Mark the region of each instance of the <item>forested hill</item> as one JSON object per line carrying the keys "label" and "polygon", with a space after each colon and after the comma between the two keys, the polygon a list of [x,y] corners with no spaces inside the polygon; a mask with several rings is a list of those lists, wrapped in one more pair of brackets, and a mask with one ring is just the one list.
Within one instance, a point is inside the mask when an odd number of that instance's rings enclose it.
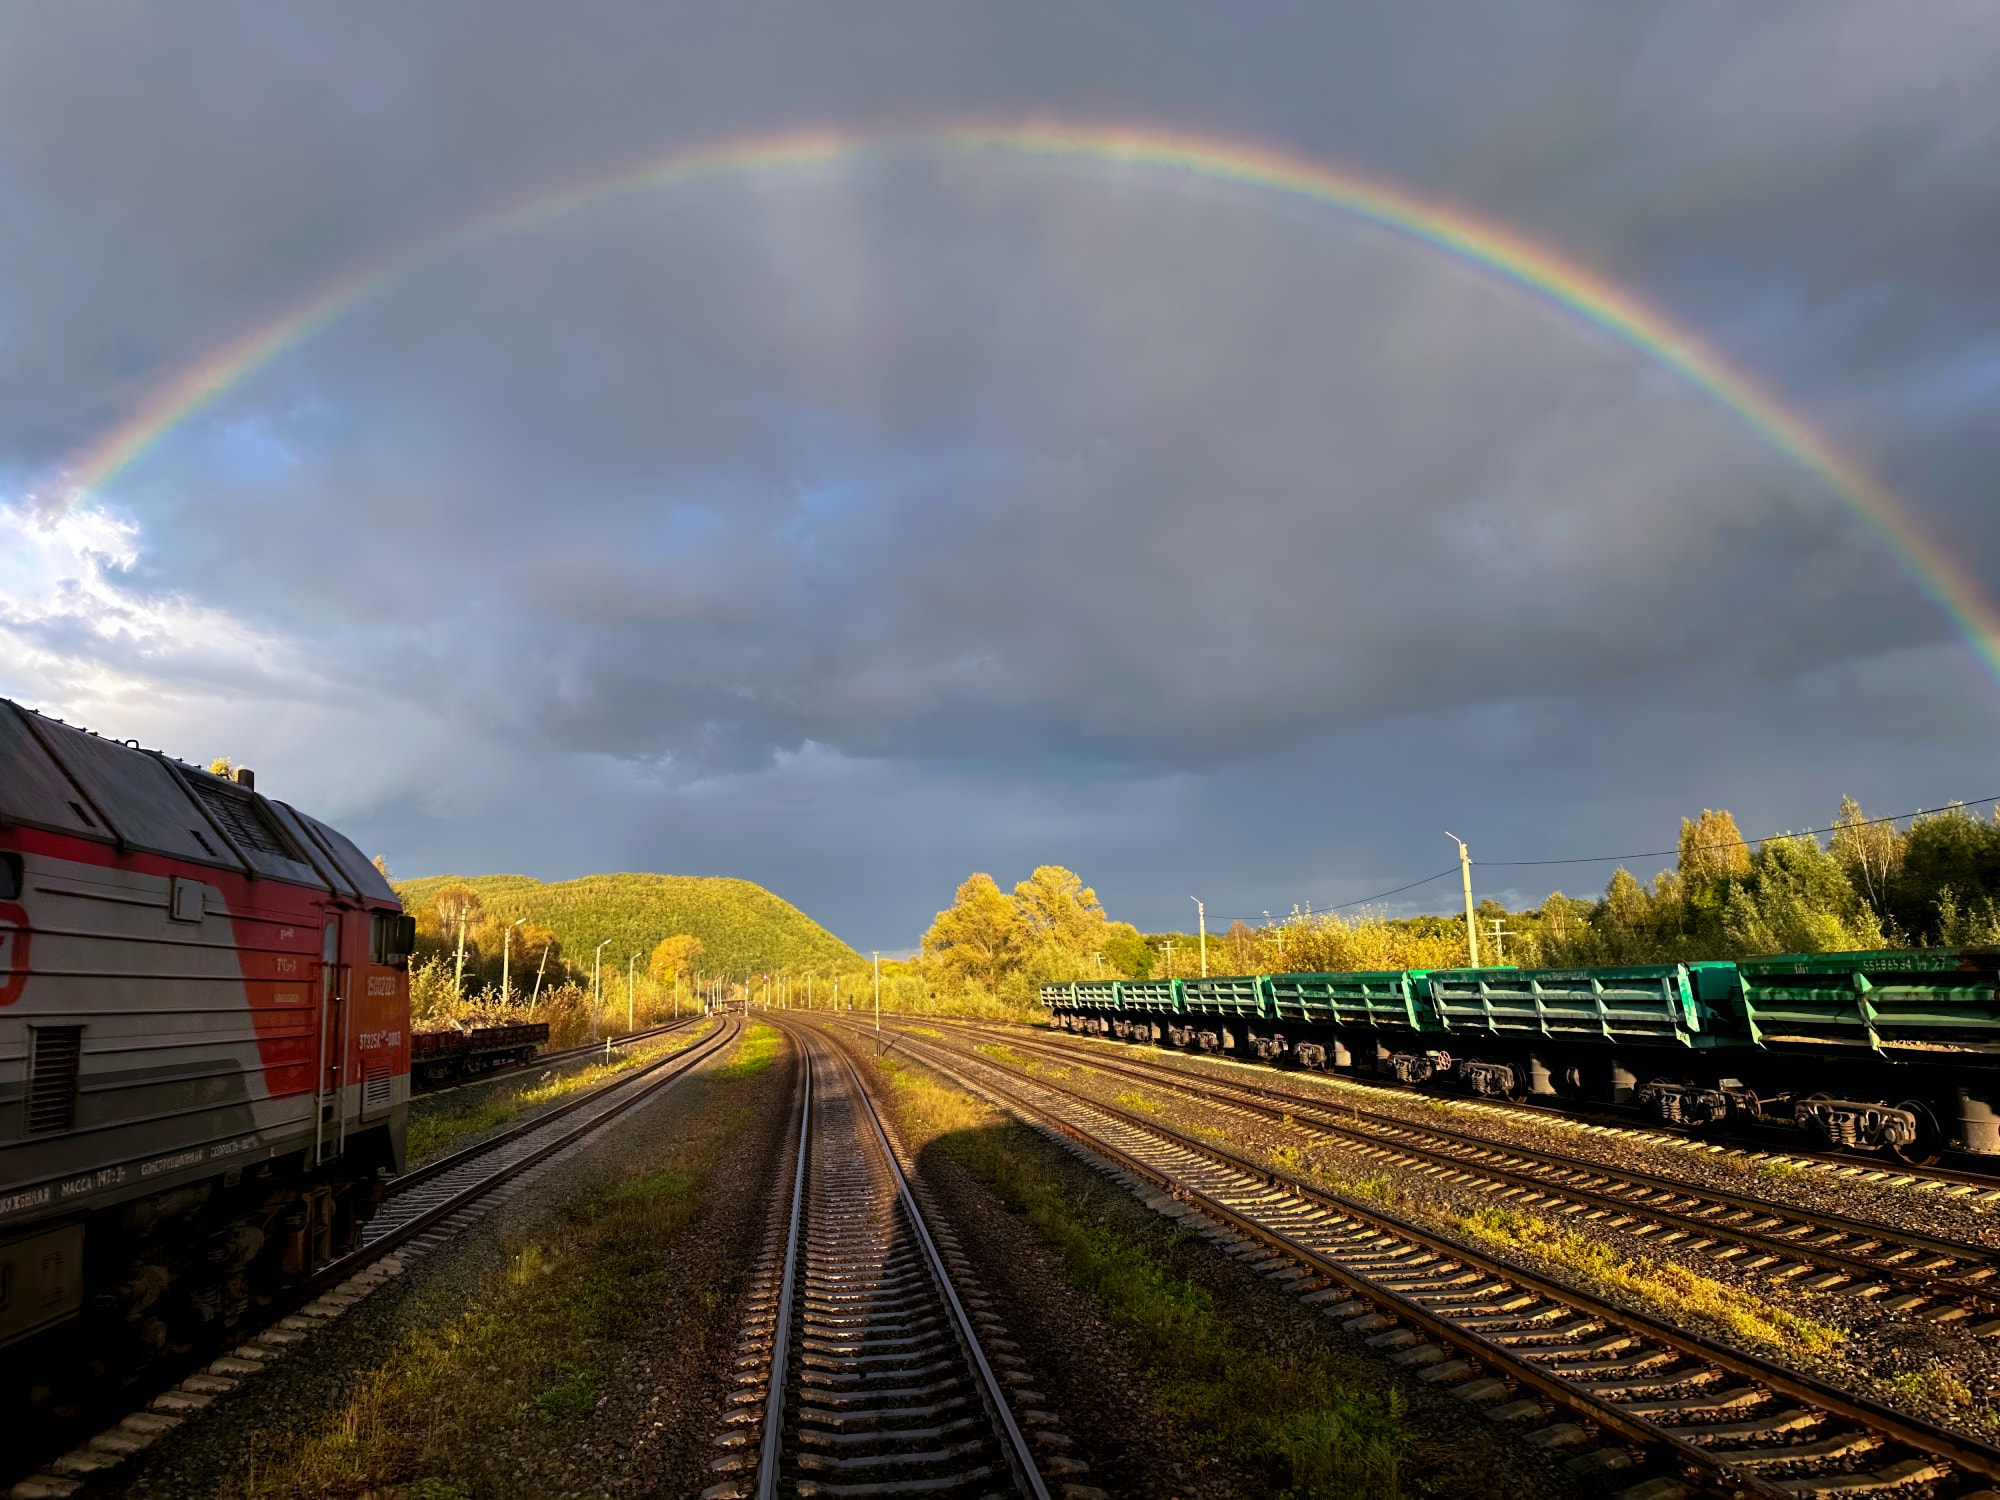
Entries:
{"label": "forested hill", "polygon": [[860,955],[786,901],[750,881],[729,878],[620,873],[548,884],[522,875],[442,876],[399,882],[396,888],[406,907],[424,923],[436,892],[449,885],[468,885],[479,894],[486,918],[504,925],[518,916],[554,932],[568,961],[586,967],[599,942],[609,937],[605,962],[623,967],[629,953],[644,959],[664,938],[688,933],[701,941],[700,969],[709,973],[739,974],[772,970],[821,971],[860,964]]}

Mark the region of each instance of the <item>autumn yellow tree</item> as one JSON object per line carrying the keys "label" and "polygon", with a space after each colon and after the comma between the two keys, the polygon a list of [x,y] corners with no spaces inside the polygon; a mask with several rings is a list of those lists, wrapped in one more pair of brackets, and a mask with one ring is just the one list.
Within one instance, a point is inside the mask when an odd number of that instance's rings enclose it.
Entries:
{"label": "autumn yellow tree", "polygon": [[961,982],[972,978],[993,992],[1009,972],[1018,966],[1024,951],[1023,925],[1018,904],[1002,892],[989,874],[975,873],[958,887],[952,906],[940,912],[922,939],[921,958]]}
{"label": "autumn yellow tree", "polygon": [[1751,851],[1732,815],[1727,811],[1705,810],[1697,821],[1683,818],[1680,836],[1678,873],[1691,888],[1708,889],[1730,878],[1747,875],[1751,867]]}
{"label": "autumn yellow tree", "polygon": [[691,974],[697,961],[701,956],[705,948],[699,939],[687,934],[679,934],[665,939],[656,946],[649,961],[648,975],[657,983],[665,985]]}
{"label": "autumn yellow tree", "polygon": [[1085,886],[1078,876],[1062,866],[1046,865],[1037,867],[1028,879],[1015,885],[1014,900],[1029,943],[1036,946],[1052,945],[1075,957],[1084,957],[1100,946],[1107,923],[1106,913],[1093,888]]}

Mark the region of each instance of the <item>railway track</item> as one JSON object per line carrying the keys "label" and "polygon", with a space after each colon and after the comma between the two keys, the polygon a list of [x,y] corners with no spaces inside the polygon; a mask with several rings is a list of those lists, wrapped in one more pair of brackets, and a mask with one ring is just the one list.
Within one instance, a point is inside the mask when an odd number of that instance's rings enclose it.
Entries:
{"label": "railway track", "polygon": [[288,1310],[258,1330],[244,1332],[235,1347],[151,1398],[144,1409],[130,1414],[11,1486],[8,1500],[66,1500],[93,1475],[113,1468],[288,1354],[405,1268],[410,1260],[446,1242],[526,1182],[532,1172],[652,1098],[731,1045],[744,1029],[741,1020],[725,1017],[712,1033],[683,1050],[608,1083],[575,1100],[388,1182],[381,1208],[365,1227],[361,1246],[323,1267],[286,1298]]}
{"label": "railway track", "polygon": [[529,1061],[483,1072],[474,1077],[436,1087],[413,1088],[412,1097],[430,1099],[552,1066],[606,1057],[614,1053],[700,1023],[705,1017],[697,1015],[579,1047],[540,1054]]}
{"label": "railway track", "polygon": [[[1817,1148],[1804,1143],[1810,1138],[1796,1125],[1776,1121],[1730,1125],[1726,1138],[1764,1159],[1816,1164],[1876,1182],[1930,1183],[1983,1195],[1981,1202],[2000,1203],[2000,1172],[1982,1169],[1976,1164],[1994,1159],[1949,1149],[1937,1161],[1921,1164],[1878,1152]],[[1643,1141],[1676,1140],[1708,1145],[1719,1139],[1717,1127],[1687,1126],[1639,1115],[1637,1108],[1571,1100],[1558,1105],[1466,1095],[1459,1101],[1515,1117],[1541,1117],[1573,1125],[1586,1124]],[[1344,1073],[1337,1075],[1341,1083],[1390,1095],[1431,1099],[1440,1097],[1433,1088],[1384,1078]],[[1242,1055],[1204,1051],[1204,1060],[1250,1065]],[[1112,1033],[1062,1033],[1111,1045]],[[1272,1077],[1284,1078],[1290,1070],[1271,1066]],[[1149,1047],[1155,1044],[1143,1037],[1131,1039],[1136,1046]],[[1041,1031],[1023,1026],[1012,1035]]]}
{"label": "railway track", "polygon": [[2000,1450],[1844,1392],[1807,1372],[1783,1366],[1596,1299],[1523,1266],[1442,1239],[1390,1213],[1299,1182],[1158,1121],[1098,1102],[1053,1080],[1024,1078],[989,1060],[905,1034],[898,1049],[1096,1160],[1160,1210],[1184,1219],[1421,1378],[1449,1389],[1497,1421],[1522,1423],[1528,1443],[1562,1455],[1577,1474],[1618,1475],[1631,1500],[1666,1500],[1691,1494],[1952,1496],[1993,1500]]}
{"label": "railway track", "polygon": [[1082,1471],[1075,1460],[1037,1456],[1031,1429],[1044,1449],[1068,1446],[1031,1390],[999,1320],[970,1282],[971,1270],[948,1227],[934,1222],[914,1190],[853,1062],[836,1044],[806,1025],[777,1021],[799,1050],[802,1099],[793,1159],[783,1177],[786,1196],[775,1241],[747,1300],[747,1320],[735,1367],[737,1390],[717,1441],[719,1479],[704,1498],[1014,1494],[1050,1500],[1043,1469]]}
{"label": "railway track", "polygon": [[1346,1146],[1356,1155],[1399,1170],[1425,1173],[1453,1183],[1489,1186],[1504,1205],[1575,1216],[1578,1225],[1599,1224],[1648,1236],[1655,1242],[1721,1260],[1771,1281],[1794,1281],[1807,1290],[1883,1299],[1885,1309],[1899,1315],[1944,1325],[1983,1316],[1995,1320],[1978,1331],[2000,1335],[2000,1252],[1827,1212],[1800,1209],[1538,1148],[1510,1145],[1300,1096],[1241,1085],[1146,1060],[1114,1059],[1010,1037],[1007,1045],[1037,1056],[1170,1090],[1255,1122],[1285,1125]]}

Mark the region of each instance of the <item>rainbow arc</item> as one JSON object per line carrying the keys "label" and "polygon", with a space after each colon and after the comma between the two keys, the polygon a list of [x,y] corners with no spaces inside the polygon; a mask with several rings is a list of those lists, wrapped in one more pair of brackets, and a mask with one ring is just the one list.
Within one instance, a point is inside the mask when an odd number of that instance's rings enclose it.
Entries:
{"label": "rainbow arc", "polygon": [[72,497],[100,491],[171,432],[263,365],[413,273],[491,237],[523,233],[617,195],[653,191],[730,174],[809,168],[876,152],[922,149],[1089,161],[1192,176],[1315,201],[1458,259],[1616,338],[1727,407],[1758,437],[1815,477],[1871,527],[1955,623],[1986,668],[2000,683],[2000,609],[1970,570],[1926,533],[1890,491],[1761,385],[1638,295],[1527,236],[1464,209],[1333,164],[1264,147],[1153,130],[1095,126],[969,124],[918,132],[784,134],[674,151],[517,198],[376,258],[349,267],[165,381],[120,423],[75,455],[64,470],[65,492]]}

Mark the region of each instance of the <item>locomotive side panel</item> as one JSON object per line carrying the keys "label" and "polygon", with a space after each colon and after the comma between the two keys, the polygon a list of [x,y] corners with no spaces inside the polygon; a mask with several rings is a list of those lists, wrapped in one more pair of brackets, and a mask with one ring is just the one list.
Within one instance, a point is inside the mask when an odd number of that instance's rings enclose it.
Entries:
{"label": "locomotive side panel", "polygon": [[32,946],[14,998],[0,1018],[0,1180],[10,1185],[0,1204],[0,1224],[140,1195],[214,1169],[213,1162],[269,1158],[300,1147],[311,1127],[312,1058],[319,1017],[313,989],[314,892],[269,881],[234,914],[225,887],[244,883],[220,870],[176,875],[160,860],[19,829],[9,833],[22,865],[20,912]]}

